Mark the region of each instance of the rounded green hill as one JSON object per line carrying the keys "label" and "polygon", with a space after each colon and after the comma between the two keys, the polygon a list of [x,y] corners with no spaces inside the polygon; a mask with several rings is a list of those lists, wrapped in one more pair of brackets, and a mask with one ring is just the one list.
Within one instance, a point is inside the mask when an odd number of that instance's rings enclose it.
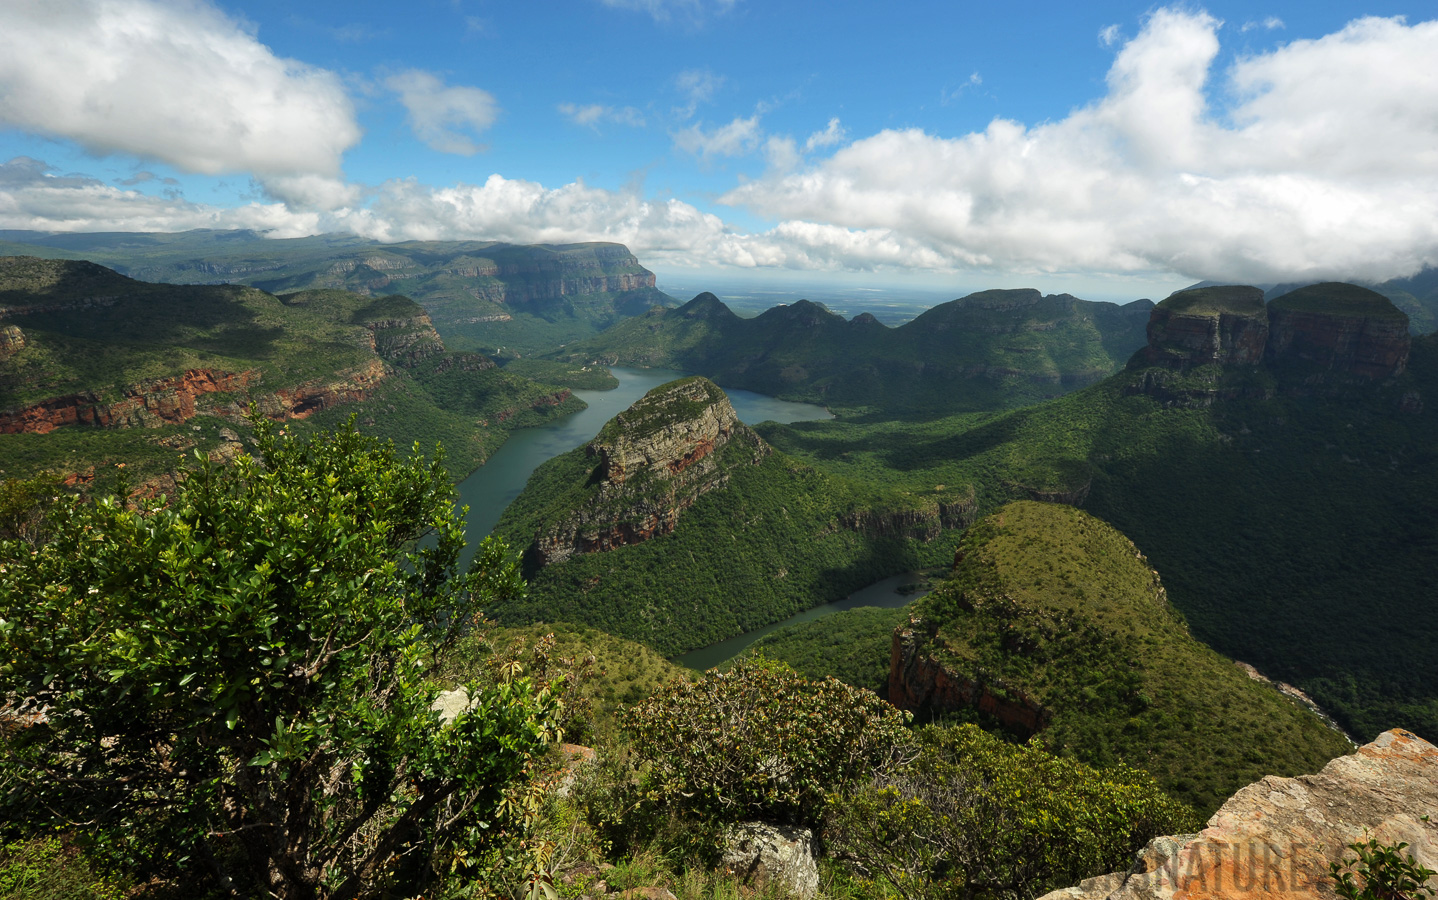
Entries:
{"label": "rounded green hill", "polygon": [[1348,749],[1348,741],[1314,714],[1191,637],[1180,615],[1169,606],[1158,574],[1131,541],[1103,521],[1071,507],[1022,500],[1008,505],[972,527],[961,543],[953,578],[915,605],[936,633],[927,649],[950,673],[983,683],[991,696],[1023,697],[1042,706],[1049,724],[1039,734],[1055,749],[1100,766],[1120,761],[1151,771],[1168,791],[1204,810],[1212,810],[1235,789],[1266,775],[1312,772]]}
{"label": "rounded green hill", "polygon": [[1217,285],[1184,290],[1176,292],[1158,304],[1158,308],[1185,315],[1200,316],[1224,315],[1264,316],[1265,307],[1263,293],[1259,288],[1241,285]]}
{"label": "rounded green hill", "polygon": [[1347,316],[1361,316],[1371,318],[1406,319],[1406,314],[1399,310],[1388,297],[1366,288],[1351,284],[1338,282],[1329,282],[1305,286],[1276,298],[1269,304],[1274,311],[1308,312]]}

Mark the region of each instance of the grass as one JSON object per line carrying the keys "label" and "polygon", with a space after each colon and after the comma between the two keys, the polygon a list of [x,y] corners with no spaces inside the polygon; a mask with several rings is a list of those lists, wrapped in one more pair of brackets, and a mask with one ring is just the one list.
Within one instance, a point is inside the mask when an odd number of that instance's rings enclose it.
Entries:
{"label": "grass", "polygon": [[1321,283],[1300,288],[1277,297],[1268,305],[1274,310],[1317,313],[1397,320],[1406,316],[1388,298],[1379,293],[1356,285],[1341,283]]}
{"label": "grass", "polygon": [[1176,292],[1161,302],[1159,307],[1175,313],[1199,316],[1232,315],[1259,316],[1266,315],[1262,289],[1234,284],[1190,289]]}

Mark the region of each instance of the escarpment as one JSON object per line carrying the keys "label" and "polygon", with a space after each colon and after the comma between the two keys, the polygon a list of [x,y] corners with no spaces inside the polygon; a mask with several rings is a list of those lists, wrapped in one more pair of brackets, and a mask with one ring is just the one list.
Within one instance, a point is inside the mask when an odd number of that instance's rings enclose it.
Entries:
{"label": "escarpment", "polygon": [[721,452],[730,463],[756,464],[771,452],[768,446],[739,420],[728,398],[709,380],[695,376],[656,388],[606,426],[584,451],[594,464],[587,498],[546,531],[535,537],[526,554],[526,564],[536,569],[563,561],[577,554],[603,552],[673,532],[683,511],[705,494],[726,484],[729,476],[718,460]]}
{"label": "escarpment", "polygon": [[1199,834],[1158,837],[1148,844],[1129,871],[1090,878],[1077,886],[1048,893],[1041,900],[1172,900],[1183,898],[1235,900],[1264,896],[1308,900],[1327,900],[1336,896],[1329,865],[1354,855],[1347,845],[1372,839],[1386,845],[1407,844],[1403,854],[1432,870],[1438,865],[1438,748],[1408,731],[1395,728],[1353,753],[1331,760],[1319,773],[1288,778],[1268,776],[1243,788],[1224,803]]}
{"label": "escarpment", "polygon": [[[1263,363],[1372,381],[1403,374],[1411,346],[1408,317],[1383,295],[1351,284],[1325,283],[1302,287],[1265,304],[1259,288],[1233,285],[1204,287],[1177,292],[1152,309],[1148,326],[1148,344],[1135,358],[1133,365],[1155,366],[1183,372],[1213,364],[1226,368],[1253,367]],[[1156,390],[1161,380],[1151,380]]]}

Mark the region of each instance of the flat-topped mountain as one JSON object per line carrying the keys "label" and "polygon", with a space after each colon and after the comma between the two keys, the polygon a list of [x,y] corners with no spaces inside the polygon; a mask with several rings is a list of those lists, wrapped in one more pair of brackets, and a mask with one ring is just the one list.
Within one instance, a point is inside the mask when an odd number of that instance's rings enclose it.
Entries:
{"label": "flat-topped mountain", "polygon": [[1116,370],[1144,341],[1143,327],[1152,306],[1147,300],[1121,306],[1026,290],[983,291],[930,309],[912,321],[891,330],[867,314],[847,320],[808,300],[769,309],[751,320],[738,317],[713,294],[703,293],[676,310],[656,310],[613,326],[598,336],[566,347],[553,356],[570,361],[672,367],[701,373],[725,385],[837,406],[914,410],[971,410],[1003,408],[1055,395],[1096,381]]}
{"label": "flat-topped mountain", "polygon": [[1149,316],[1147,347],[1135,357],[1134,365],[1160,366],[1181,371],[1212,364],[1223,366],[1255,366],[1263,362],[1372,380],[1403,374],[1411,342],[1408,317],[1383,295],[1363,287],[1342,283],[1320,283],[1296,289],[1265,304],[1260,288],[1233,285],[1196,288],[1177,292],[1157,305]]}
{"label": "flat-topped mountain", "polygon": [[470,470],[502,441],[507,430],[579,404],[566,390],[503,373],[486,356],[448,351],[423,308],[403,295],[368,297],[326,288],[279,295],[240,285],[176,285],[143,283],[90,262],[0,256],[0,434],[7,477],[23,476],[47,469],[84,478],[97,467],[123,461],[152,476],[174,468],[177,452],[193,449],[233,452],[250,403],[268,417],[331,426],[355,411],[365,429],[410,445],[415,439],[445,438],[458,471]]}
{"label": "flat-topped mountain", "polygon": [[438,330],[455,349],[529,353],[592,334],[622,318],[674,302],[655,288],[655,278],[623,245],[603,242],[549,245],[516,245],[490,241],[411,241],[385,244],[345,234],[271,240],[249,231],[196,231],[173,234],[58,234],[0,231],[0,252],[85,259],[105,264],[135,278],[153,282],[246,284],[276,294],[312,289],[338,289],[368,297],[403,292],[428,310]]}

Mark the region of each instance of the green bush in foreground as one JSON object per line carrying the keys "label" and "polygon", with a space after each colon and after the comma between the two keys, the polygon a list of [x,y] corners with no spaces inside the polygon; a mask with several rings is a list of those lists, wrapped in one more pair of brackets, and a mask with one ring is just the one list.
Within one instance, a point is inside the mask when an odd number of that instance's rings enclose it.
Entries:
{"label": "green bush in foreground", "polygon": [[815,824],[822,815],[825,794],[872,776],[907,739],[907,715],[870,692],[848,686],[832,678],[811,682],[781,664],[758,659],[742,661],[728,672],[710,671],[699,682],[674,684],[626,711],[621,721],[637,753],[651,763],[651,783],[658,800],[707,821],[732,822],[748,819]]}
{"label": "green bush in foreground", "polygon": [[1409,844],[1385,845],[1373,838],[1365,842],[1356,842],[1348,845],[1348,849],[1356,853],[1356,858],[1345,858],[1330,865],[1336,894],[1345,900],[1420,900],[1424,897],[1432,897],[1438,892],[1426,883],[1438,873],[1418,864],[1413,856],[1402,853]]}
{"label": "green bush in foreground", "polygon": [[920,749],[912,763],[885,771],[856,791],[832,797],[824,832],[831,851],[884,880],[903,898],[1028,898],[1106,872],[1125,869],[1133,853],[1154,836],[1192,830],[1198,823],[1191,809],[1163,795],[1149,775],[1126,767],[1098,771],[1070,759],[1053,756],[1035,745],[1011,745],[969,724],[950,729],[928,727],[918,733]]}
{"label": "green bush in foreground", "polygon": [[40,548],[16,539],[0,543],[0,705],[44,714],[36,724],[9,733],[0,749],[0,817],[32,826],[85,824],[82,832],[119,863],[141,875],[157,874],[179,885],[212,885],[234,895],[334,900],[385,895],[412,896],[497,841],[515,804],[512,793],[552,734],[555,703],[548,689],[518,675],[466,685],[475,703],[446,726],[430,707],[436,692],[428,681],[435,657],[464,630],[481,604],[523,590],[515,567],[488,541],[467,573],[457,572],[463,535],[442,461],[400,460],[393,449],[346,427],[306,442],[284,439],[256,422],[257,454],[222,468],[204,464],[183,482],[168,507],[133,507],[114,497],[58,503],[49,515],[53,532]]}

